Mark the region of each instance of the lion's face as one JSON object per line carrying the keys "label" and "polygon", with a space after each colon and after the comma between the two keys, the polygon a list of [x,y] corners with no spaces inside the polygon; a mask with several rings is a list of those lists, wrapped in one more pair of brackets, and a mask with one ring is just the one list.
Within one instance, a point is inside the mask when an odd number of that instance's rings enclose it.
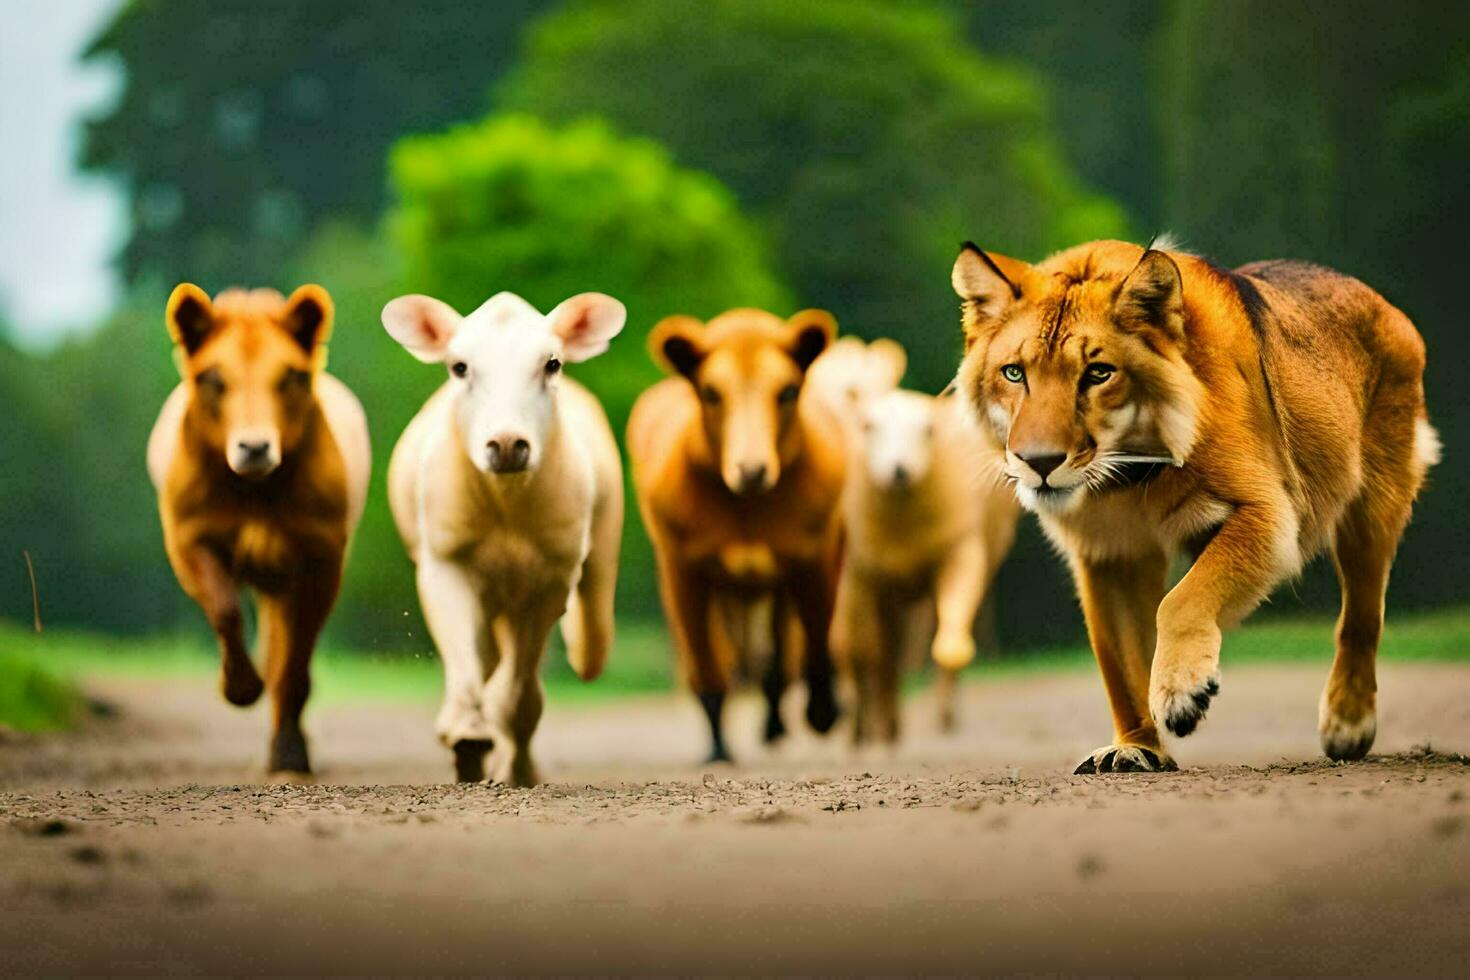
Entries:
{"label": "lion's face", "polygon": [[1024,506],[1031,510],[1067,511],[1091,495],[1118,486],[1134,466],[1145,460],[1183,462],[1193,442],[1198,383],[1182,358],[1182,290],[1177,266],[1164,252],[1148,252],[1125,278],[1091,278],[1050,272],[1008,259],[996,260],[968,246],[955,264],[954,285],[965,302],[966,355],[958,379],[960,391],[1004,452],[1004,472]]}

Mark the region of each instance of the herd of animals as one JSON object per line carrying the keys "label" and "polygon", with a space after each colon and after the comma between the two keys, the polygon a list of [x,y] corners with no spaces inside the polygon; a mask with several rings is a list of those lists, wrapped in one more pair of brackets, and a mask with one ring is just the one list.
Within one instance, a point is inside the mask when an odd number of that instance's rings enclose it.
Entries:
{"label": "herd of animals", "polygon": [[[625,434],[637,504],[653,545],[663,605],[684,675],[708,717],[712,759],[728,759],[721,714],[737,677],[757,678],[767,700],[766,741],[783,736],[782,693],[796,678],[805,685],[805,722],[827,734],[848,708],[856,741],[898,738],[900,674],[921,641],[938,670],[941,721],[953,723],[955,675],[975,657],[974,619],[1027,509],[1071,567],[1115,725],[1111,741],[1082,758],[1077,773],[1173,770],[1160,733],[1188,736],[1218,694],[1221,635],[1319,552],[1331,552],[1343,592],[1334,660],[1318,711],[1322,750],[1334,760],[1364,757],[1376,736],[1375,661],[1390,565],[1413,502],[1441,449],[1423,402],[1424,343],[1406,316],[1361,282],[1317,265],[1281,260],[1226,270],[1180,249],[1101,240],[1066,250],[1034,265],[965,244],[950,274],[962,310],[956,381],[939,397],[900,389],[906,354],[896,342],[839,337],[830,313],[734,309],[707,322],[669,315],[648,333],[649,353],[669,374],[638,397]],[[428,295],[399,296],[382,310],[383,327],[415,360],[443,366],[444,381],[400,435],[388,469],[388,503],[415,572],[421,608],[442,662],[446,692],[434,726],[461,781],[538,782],[530,745],[544,706],[539,664],[558,621],[572,669],[589,682],[603,672],[611,646],[625,487],[618,443],[598,399],[563,372],[604,352],[626,323],[623,304],[598,292],[573,295],[547,314],[503,291],[466,316]],[[351,391],[323,369],[334,309],[322,287],[206,293],[185,283],[171,294],[165,314],[182,379],[163,407],[147,447],[169,562],[219,638],[224,698],[248,706],[269,689],[274,711],[268,769],[286,779],[312,771],[302,724],[313,648],[338,593],[349,543],[366,503],[370,453],[366,415]],[[246,646],[241,591],[255,594],[263,677]],[[1170,567],[1181,555],[1189,566],[1170,587]]]}

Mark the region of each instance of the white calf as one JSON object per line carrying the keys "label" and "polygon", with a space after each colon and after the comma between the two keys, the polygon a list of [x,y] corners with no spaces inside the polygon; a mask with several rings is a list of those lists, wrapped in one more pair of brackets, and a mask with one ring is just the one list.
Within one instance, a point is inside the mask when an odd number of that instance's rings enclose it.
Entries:
{"label": "white calf", "polygon": [[436,722],[437,735],[454,753],[458,779],[482,780],[489,752],[493,780],[526,787],[538,781],[529,745],[543,708],[539,665],[552,625],[560,618],[571,665],[585,681],[600,674],[612,641],[614,592],[624,505],[621,465],[614,437],[600,404],[587,390],[562,376],[561,365],[599,355],[625,324],[625,309],[616,299],[593,292],[574,296],[545,316],[515,294],[499,293],[464,318],[441,301],[420,294],[400,297],[386,305],[381,318],[388,332],[420,361],[445,363],[449,376],[406,428],[392,455],[388,477],[391,510],[410,557],[415,561],[421,606],[444,666],[447,692]]}

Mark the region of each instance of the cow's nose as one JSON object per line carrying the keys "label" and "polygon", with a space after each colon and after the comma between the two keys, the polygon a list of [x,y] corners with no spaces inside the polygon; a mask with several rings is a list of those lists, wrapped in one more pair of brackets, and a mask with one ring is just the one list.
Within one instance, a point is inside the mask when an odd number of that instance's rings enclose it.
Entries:
{"label": "cow's nose", "polygon": [[767,465],[762,463],[742,464],[740,468],[740,492],[746,493],[765,488],[767,472]]}
{"label": "cow's nose", "polygon": [[1041,477],[1044,482],[1050,474],[1066,461],[1066,453],[1036,452],[1038,453],[1017,453],[1016,455]]}
{"label": "cow's nose", "polygon": [[522,471],[527,467],[530,455],[530,444],[525,438],[512,435],[501,435],[487,441],[487,456],[490,467],[495,473],[506,473]]}
{"label": "cow's nose", "polygon": [[238,440],[237,447],[249,461],[255,461],[266,457],[269,453],[271,444],[268,440],[260,441]]}

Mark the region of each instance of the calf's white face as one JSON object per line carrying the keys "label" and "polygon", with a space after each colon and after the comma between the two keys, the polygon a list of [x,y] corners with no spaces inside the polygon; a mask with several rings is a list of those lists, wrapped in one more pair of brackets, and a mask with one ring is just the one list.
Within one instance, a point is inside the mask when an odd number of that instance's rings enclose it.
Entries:
{"label": "calf's white face", "polygon": [[862,426],[864,462],[870,481],[881,490],[902,491],[923,480],[929,472],[933,460],[935,441],[935,400],[929,396],[907,391],[893,391],[876,398],[864,410]]}
{"label": "calf's white face", "polygon": [[454,417],[461,442],[472,463],[483,472],[502,474],[533,470],[540,464],[555,417],[555,399],[563,364],[584,361],[606,350],[610,341],[624,326],[627,311],[619,301],[600,293],[585,293],[569,298],[545,316],[516,294],[504,292],[494,295],[471,314],[462,317],[444,302],[420,294],[399,297],[386,304],[381,318],[388,333],[420,361],[445,364],[449,373]]}

